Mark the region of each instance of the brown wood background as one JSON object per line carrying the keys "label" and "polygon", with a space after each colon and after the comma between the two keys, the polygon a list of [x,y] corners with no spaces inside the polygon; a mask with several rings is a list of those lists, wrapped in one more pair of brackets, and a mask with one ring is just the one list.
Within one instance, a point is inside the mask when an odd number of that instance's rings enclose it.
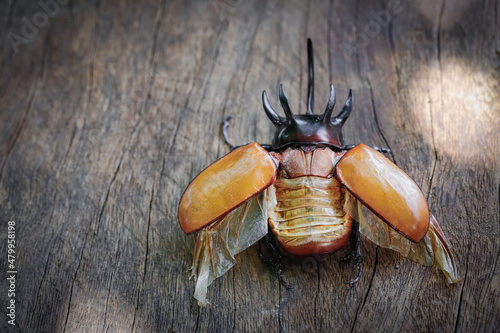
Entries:
{"label": "brown wood background", "polygon": [[[59,3],[45,11],[38,2],[6,0],[0,3],[0,265],[2,272],[0,296],[2,332],[235,332],[375,331],[494,332],[500,328],[500,93],[500,1],[298,1],[165,1],[57,0],[45,0],[41,3]],[[347,291],[343,283],[355,275],[355,267],[339,262],[343,252],[318,261],[285,260],[284,276],[296,289],[290,293],[279,286],[274,270],[260,263],[255,246],[238,256],[238,264],[210,288],[211,307],[199,309],[192,297],[193,283],[187,278],[196,236],[185,236],[177,223],[177,206],[184,188],[204,167],[229,151],[221,140],[220,122],[226,115],[234,115],[229,134],[237,145],[253,141],[269,143],[272,128],[259,99],[265,88],[278,111],[277,84],[283,83],[295,112],[304,112],[306,95],[306,37],[312,37],[316,56],[316,112],[324,111],[330,82],[337,88],[338,104],[344,103],[349,87],[354,91],[354,110],[344,129],[347,143],[362,143],[391,147],[393,160],[421,186],[453,249],[463,281],[450,287],[436,269],[422,267],[389,250],[378,248],[364,238],[365,271],[356,288]],[[16,327],[7,324],[6,237],[8,220],[17,221]],[[379,24],[375,14],[392,10],[390,17],[381,15]],[[12,44],[13,35],[27,39]]]}

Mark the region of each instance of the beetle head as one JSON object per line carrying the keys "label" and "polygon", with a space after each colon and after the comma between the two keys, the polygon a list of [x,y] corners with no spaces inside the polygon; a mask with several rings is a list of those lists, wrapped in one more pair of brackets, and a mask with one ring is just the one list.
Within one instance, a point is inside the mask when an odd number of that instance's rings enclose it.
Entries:
{"label": "beetle head", "polygon": [[349,91],[348,98],[342,110],[336,117],[332,117],[333,110],[335,105],[336,97],[333,85],[330,85],[330,96],[324,114],[313,114],[313,97],[314,83],[312,42],[308,38],[308,108],[306,114],[293,114],[290,107],[282,85],[280,85],[279,94],[279,98],[286,117],[279,117],[270,104],[265,91],[263,92],[262,97],[264,109],[271,122],[275,125],[276,129],[272,144],[273,149],[280,149],[291,146],[318,145],[323,145],[341,149],[344,145],[342,134],[342,127],[349,115],[352,109],[352,91]]}

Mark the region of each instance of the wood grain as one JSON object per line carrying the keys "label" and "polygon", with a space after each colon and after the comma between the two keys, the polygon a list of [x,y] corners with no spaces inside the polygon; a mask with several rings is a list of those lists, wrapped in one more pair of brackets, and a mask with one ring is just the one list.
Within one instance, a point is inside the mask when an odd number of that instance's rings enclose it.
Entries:
{"label": "wood grain", "polygon": [[[6,272],[7,220],[17,221],[16,327],[6,323],[7,282],[1,280],[1,332],[254,332],[355,331],[408,332],[421,331],[494,332],[500,327],[500,56],[499,1],[331,1],[105,1],[93,0],[63,1],[27,41],[12,47],[12,34],[22,35],[26,24],[43,10],[38,2],[8,0],[0,3],[0,254],[0,267]],[[339,261],[345,251],[326,258],[284,260],[284,278],[296,288],[292,293],[279,286],[274,270],[260,263],[255,245],[238,257],[237,265],[208,290],[212,306],[200,309],[192,297],[194,283],[187,278],[196,236],[183,234],[177,220],[177,207],[184,188],[202,169],[228,151],[222,140],[220,124],[224,116],[233,115],[229,135],[236,145],[252,142],[269,143],[273,127],[263,112],[260,96],[264,89],[278,111],[277,87],[283,82],[294,113],[306,110],[306,37],[314,39],[316,79],[315,111],[324,112],[331,82],[336,86],[338,105],[346,100],[349,87],[353,89],[355,107],[343,131],[347,143],[362,143],[392,148],[389,158],[410,175],[421,188],[451,245],[464,280],[450,287],[436,269],[422,267],[363,238],[365,271],[356,287],[348,291],[343,283],[354,276],[355,268]]]}

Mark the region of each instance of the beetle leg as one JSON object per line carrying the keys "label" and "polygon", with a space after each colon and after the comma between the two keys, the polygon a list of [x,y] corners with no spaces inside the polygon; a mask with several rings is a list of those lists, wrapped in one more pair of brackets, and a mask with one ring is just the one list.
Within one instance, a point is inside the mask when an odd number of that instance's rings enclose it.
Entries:
{"label": "beetle leg", "polygon": [[232,144],[230,142],[228,138],[227,130],[229,126],[229,121],[233,118],[230,116],[226,116],[223,121],[222,124],[222,130],[225,143],[228,145],[231,151],[235,149],[236,147]]}
{"label": "beetle leg", "polygon": [[[288,290],[292,290],[294,289],[291,285],[287,284],[282,275],[281,256],[279,252],[276,248],[272,243],[268,235],[267,235],[259,241],[259,256],[261,260],[264,264],[269,265],[274,264],[276,268],[277,272],[278,279],[281,285]],[[266,245],[271,249],[272,253],[272,257],[267,257],[262,250],[261,241],[265,241]]]}
{"label": "beetle leg", "polygon": [[293,286],[290,285],[286,283],[282,276],[281,262],[282,261],[278,260],[277,267],[277,273],[280,284],[285,287],[288,291],[294,290]]}
{"label": "beetle leg", "polygon": [[268,151],[273,151],[272,145],[268,144],[261,144],[262,147]]}
{"label": "beetle leg", "polygon": [[[389,148],[387,148],[375,146],[371,146],[371,148],[379,152],[384,153],[390,153],[393,151]],[[340,149],[345,150],[349,150],[357,146],[358,145],[353,144],[349,144],[351,145],[346,145],[342,148]]]}
{"label": "beetle leg", "polygon": [[349,150],[355,147],[357,145],[353,144],[350,144],[352,145],[346,145],[342,148],[340,149],[345,150]]}
{"label": "beetle leg", "polygon": [[[352,227],[352,231],[350,235],[350,248],[349,252],[346,256],[341,259],[341,261],[347,261],[356,256],[356,252],[358,252],[357,246],[357,242],[359,242],[359,224],[358,222],[354,220],[353,223]],[[356,237],[356,232],[358,235],[358,237]]]}
{"label": "beetle leg", "polygon": [[[269,266],[270,265],[273,263],[273,258],[270,258],[266,256],[262,250],[262,243],[264,240],[264,238],[263,238],[259,240],[258,245],[259,257],[260,259],[264,264]],[[270,241],[267,238],[268,236],[266,235],[266,243]]]}
{"label": "beetle leg", "polygon": [[[222,125],[222,129],[223,137],[225,142],[229,147],[231,151],[232,151],[243,146],[245,145],[240,145],[236,146],[231,143],[228,137],[228,135],[227,131],[229,127],[229,122],[232,118],[232,116],[226,116],[223,121],[221,125]],[[268,151],[272,151],[272,145],[266,144],[261,144],[261,145],[264,149]]]}
{"label": "beetle leg", "polygon": [[357,264],[358,269],[358,273],[355,279],[349,282],[344,283],[348,285],[348,289],[352,288],[358,281],[360,279],[363,269],[363,258],[361,252],[360,246],[361,244],[360,240],[359,223],[356,221],[353,222],[352,236],[355,242],[354,247],[349,255],[341,260],[346,260],[351,259],[354,264]]}
{"label": "beetle leg", "polygon": [[391,149],[382,147],[374,146],[370,147],[377,151],[383,153],[390,153],[392,152]]}

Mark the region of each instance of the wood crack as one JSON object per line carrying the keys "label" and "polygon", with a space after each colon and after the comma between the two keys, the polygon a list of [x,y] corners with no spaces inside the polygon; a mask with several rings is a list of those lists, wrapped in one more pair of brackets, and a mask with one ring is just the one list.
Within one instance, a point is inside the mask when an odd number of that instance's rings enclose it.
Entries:
{"label": "wood crack", "polygon": [[[96,222],[96,228],[94,232],[94,235],[98,235],[101,222],[103,214],[108,202],[111,190],[112,185],[115,183],[116,179],[121,167],[121,165],[123,158],[124,153],[122,153],[119,160],[118,165],[116,169],[113,174],[113,176],[108,186],[104,200],[103,204],[99,213],[98,218]],[[90,248],[91,249],[92,247],[92,243]]]}
{"label": "wood crack", "polygon": [[[37,294],[36,299],[34,304],[33,305],[35,309],[38,304],[40,295],[40,293],[43,282],[45,279],[47,271],[49,264],[48,266],[49,261],[52,257],[52,252],[50,252],[47,257],[47,258],[45,262],[44,269],[40,283],[37,290]],[[32,320],[35,313],[35,311],[33,311],[33,313]]]}
{"label": "wood crack", "polygon": [[[439,66],[441,83],[440,85],[441,99],[440,97],[441,105],[441,110],[444,107],[442,98],[443,94],[443,74],[441,58],[441,25],[445,7],[445,0],[442,0],[438,21],[438,25],[436,35],[437,58]],[[438,153],[435,140],[435,136],[433,122],[433,110],[431,105],[430,110],[431,131],[432,145],[433,143],[434,161],[429,182],[429,187],[427,193],[427,197],[429,200],[431,191],[437,163],[438,159]]]}
{"label": "wood crack", "polygon": [[315,331],[317,332],[319,331],[318,326],[318,317],[317,313],[319,293],[320,291],[320,263],[321,262],[317,261],[317,288],[315,296],[314,309],[314,319]]}
{"label": "wood crack", "polygon": [[397,165],[397,161],[396,160],[393,152],[387,140],[384,135],[379,122],[375,105],[373,90],[371,83],[371,81],[369,77],[368,78],[367,76],[366,81],[369,87],[371,104],[375,122],[378,131],[384,143],[387,148],[391,149],[390,154],[395,164]]}
{"label": "wood crack", "polygon": [[[116,269],[116,264],[118,260],[118,256],[120,247],[121,237],[118,237],[118,241],[117,248],[115,255],[115,261],[114,265],[110,265],[111,269],[111,274],[110,279],[108,284],[106,301],[105,303],[104,320],[103,325],[103,329],[106,327],[107,323],[108,309],[109,299],[111,292],[111,287]],[[110,326],[108,325],[106,329],[106,331],[108,331]]]}
{"label": "wood crack", "polygon": [[[437,150],[434,145],[434,162],[432,168],[431,175],[429,181],[429,185],[426,197],[429,201],[432,188],[432,184],[434,179],[435,172],[437,164],[438,156]],[[431,135],[434,140],[433,134],[433,130],[431,130]],[[432,123],[432,111],[431,113],[431,125]]]}
{"label": "wood crack", "polygon": [[233,288],[233,327],[232,331],[235,332],[236,332],[236,312],[237,308],[236,303],[236,295],[235,280],[236,282],[234,268],[230,271],[232,272]]}
{"label": "wood crack", "polygon": [[358,317],[359,314],[364,306],[366,302],[373,283],[374,277],[375,275],[378,262],[378,250],[379,248],[378,245],[375,251],[375,262],[373,270],[372,275],[369,282],[368,288],[363,299],[363,300],[362,304],[358,307],[351,329],[351,333],[355,331],[354,330]]}
{"label": "wood crack", "polygon": [[467,258],[466,270],[460,294],[459,304],[456,318],[454,332],[458,332],[460,316],[461,314],[463,302],[463,296],[466,282],[467,282],[468,269],[469,263],[470,245],[468,253]]}
{"label": "wood crack", "polygon": [[200,316],[201,308],[198,304],[197,306],[197,315],[196,319],[195,332],[198,332],[199,330],[199,326]]}
{"label": "wood crack", "polygon": [[[393,60],[395,72],[397,79],[396,86],[398,87],[398,91],[402,91],[401,74],[400,69],[398,65],[398,59],[396,51],[395,46],[393,35],[393,20],[390,20],[388,27],[388,36],[391,49],[392,53],[394,59]],[[398,95],[396,93],[396,99]]]}
{"label": "wood crack", "polygon": [[[494,274],[497,268],[497,266],[500,256],[500,251],[498,251],[497,256],[495,260],[495,261],[492,272]],[[498,200],[496,204],[499,209],[499,214],[500,212],[500,184],[498,185],[498,189],[497,198]],[[500,226],[500,219],[498,219],[499,223]]]}
{"label": "wood crack", "polygon": [[[463,297],[465,286],[467,282],[467,281],[469,266],[471,247],[472,231],[471,227],[469,223],[467,223],[468,227],[469,234],[468,247],[466,265],[466,271],[464,277],[460,294],[459,304],[456,318],[455,323],[454,332],[458,332],[459,326],[460,317],[462,310],[463,301]],[[470,217],[469,212],[466,205],[464,205],[464,207],[466,211],[466,215]]]}
{"label": "wood crack", "polygon": [[72,133],[70,137],[69,143],[63,158],[63,161],[58,171],[63,168],[66,162],[68,154],[72,147],[76,132],[77,127],[76,123],[73,128]]}
{"label": "wood crack", "polygon": [[153,187],[151,192],[151,196],[149,205],[148,220],[146,235],[146,247],[144,263],[144,267],[142,280],[142,284],[137,293],[137,298],[133,319],[132,328],[132,332],[134,331],[136,319],[136,315],[139,307],[140,299],[141,292],[143,291],[147,272],[148,259],[149,255],[149,238],[151,222],[151,214],[153,202],[154,194],[154,187]]}
{"label": "wood crack", "polygon": [[[154,71],[154,63],[159,35],[159,32],[163,23],[166,6],[166,2],[164,2],[161,10],[159,13],[159,17],[156,24],[153,35],[153,41],[150,53],[149,66],[151,73],[151,77],[149,81],[147,93],[140,111],[139,112],[139,120],[147,107],[148,103],[151,99],[151,94],[154,83],[156,79],[156,71]],[[138,120],[132,134],[135,133],[135,129],[139,123]]]}
{"label": "wood crack", "polygon": [[[69,298],[67,311],[65,319],[64,327],[63,328],[63,332],[66,332],[66,328],[68,323],[69,315],[71,311],[71,305],[73,294],[74,285],[77,280],[77,275],[79,271],[80,267],[83,257],[83,255],[87,241],[86,241],[80,253],[78,264],[73,277],[71,285]],[[87,232],[89,235],[90,231],[90,227],[89,225],[89,229]]]}

